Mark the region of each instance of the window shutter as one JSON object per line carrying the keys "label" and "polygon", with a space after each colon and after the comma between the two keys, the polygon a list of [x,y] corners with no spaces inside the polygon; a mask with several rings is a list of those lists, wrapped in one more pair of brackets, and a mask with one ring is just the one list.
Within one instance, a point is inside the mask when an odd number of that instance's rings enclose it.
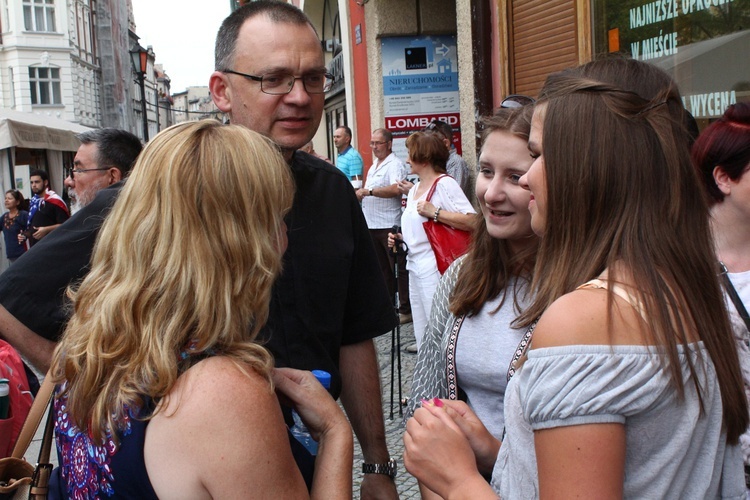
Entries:
{"label": "window shutter", "polygon": [[511,49],[510,53],[511,85],[513,93],[536,96],[541,88],[547,75],[553,72],[578,65],[578,46],[576,22],[576,0],[510,0],[509,11]]}

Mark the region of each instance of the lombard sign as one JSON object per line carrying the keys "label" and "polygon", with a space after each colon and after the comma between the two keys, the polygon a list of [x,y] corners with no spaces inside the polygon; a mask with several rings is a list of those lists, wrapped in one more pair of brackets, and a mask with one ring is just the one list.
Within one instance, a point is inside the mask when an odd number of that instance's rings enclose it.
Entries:
{"label": "lombard sign", "polygon": [[406,158],[404,142],[411,133],[421,130],[434,119],[444,120],[454,128],[454,142],[460,154],[460,130],[457,53],[456,48],[456,38],[453,34],[440,36],[390,37],[381,39],[385,121],[385,127],[394,133],[393,151],[402,159]]}
{"label": "lombard sign", "polygon": [[461,154],[460,114],[456,113],[440,113],[385,117],[385,127],[392,132],[394,137],[393,148],[394,153],[401,159],[407,159],[407,151],[405,145],[406,138],[412,133],[423,129],[434,120],[439,120],[448,123],[453,128],[453,136],[452,141],[458,154]]}

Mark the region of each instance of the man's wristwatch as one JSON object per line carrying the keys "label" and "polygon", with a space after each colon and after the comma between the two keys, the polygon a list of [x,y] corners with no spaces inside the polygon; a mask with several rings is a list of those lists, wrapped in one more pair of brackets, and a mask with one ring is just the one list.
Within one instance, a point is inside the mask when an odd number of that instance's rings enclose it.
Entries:
{"label": "man's wristwatch", "polygon": [[387,475],[393,480],[395,480],[397,472],[397,463],[394,459],[390,459],[387,463],[379,464],[362,463],[362,472],[365,474],[380,474]]}
{"label": "man's wristwatch", "polygon": [[373,189],[371,189],[373,188],[369,189],[369,195],[372,196],[373,196]]}

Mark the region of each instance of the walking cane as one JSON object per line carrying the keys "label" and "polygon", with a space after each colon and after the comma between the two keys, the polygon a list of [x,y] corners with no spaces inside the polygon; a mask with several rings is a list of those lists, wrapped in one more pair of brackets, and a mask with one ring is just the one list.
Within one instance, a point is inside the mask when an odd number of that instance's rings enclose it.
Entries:
{"label": "walking cane", "polygon": [[[401,342],[400,331],[400,318],[392,332],[390,383],[390,410],[389,419],[393,420],[394,388],[394,364],[397,359],[398,387],[399,416],[403,416],[402,392]],[[401,240],[395,239],[393,248],[394,258],[394,281],[395,285],[394,300],[394,310],[397,317],[399,317],[399,311],[400,302],[398,282],[399,274],[398,264],[399,258],[399,252],[406,252],[401,249],[401,244],[406,244]],[[400,233],[401,229],[398,225],[393,225],[392,232],[394,235]]]}

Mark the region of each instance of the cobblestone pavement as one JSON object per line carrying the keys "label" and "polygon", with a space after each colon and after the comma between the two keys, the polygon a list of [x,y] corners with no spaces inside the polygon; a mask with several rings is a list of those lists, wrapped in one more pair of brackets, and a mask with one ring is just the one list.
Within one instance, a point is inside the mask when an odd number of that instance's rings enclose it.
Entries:
{"label": "cobblestone pavement", "polygon": [[[398,463],[398,474],[396,480],[397,489],[401,499],[420,498],[419,491],[416,479],[407,472],[403,465],[403,442],[402,437],[404,429],[402,418],[399,414],[398,379],[396,364],[394,364],[394,391],[393,418],[389,418],[391,413],[391,391],[390,387],[391,379],[391,356],[392,334],[388,333],[375,340],[380,370],[383,401],[383,412],[385,420],[386,439],[390,454]],[[412,376],[417,355],[406,353],[404,348],[414,342],[413,324],[401,325],[401,353],[402,397],[407,397],[411,389]],[[359,490],[362,479],[361,466],[363,455],[355,438],[353,477],[353,488],[354,498],[359,498]]]}

